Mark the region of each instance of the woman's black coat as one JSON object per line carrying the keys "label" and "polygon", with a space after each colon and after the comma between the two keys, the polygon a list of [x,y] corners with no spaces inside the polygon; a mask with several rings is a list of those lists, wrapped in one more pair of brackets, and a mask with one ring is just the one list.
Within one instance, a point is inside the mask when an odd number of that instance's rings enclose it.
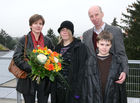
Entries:
{"label": "woman's black coat", "polygon": [[[83,79],[84,71],[86,69],[85,65],[87,57],[87,55],[86,46],[82,43],[81,42],[81,41],[75,38],[73,42],[73,45],[71,49],[71,60],[70,71],[68,77],[68,81],[69,85],[72,90],[73,91],[69,91],[68,94],[64,94],[68,96],[65,98],[67,98],[65,102],[64,100],[64,103],[80,103],[82,92],[81,91],[81,83]],[[57,85],[53,85],[54,88],[52,90],[52,103],[58,103],[55,97],[55,92]],[[58,45],[57,46],[55,50],[58,52],[60,52],[60,51],[62,47],[60,44]],[[78,99],[74,98],[74,96],[80,96],[80,98]],[[64,62],[65,64],[65,61]]]}
{"label": "woman's black coat", "polygon": [[[21,69],[27,72],[28,73],[32,72],[31,71],[31,67],[27,62],[23,60],[24,47],[25,41],[25,36],[23,36],[20,40],[15,50],[13,57],[14,60],[16,65]],[[31,78],[27,77],[26,79],[18,79],[17,86],[16,88],[19,92],[27,95],[34,94],[35,90],[34,92],[33,80],[32,82]],[[48,78],[46,77],[45,79],[41,80],[40,85],[39,83],[39,88],[43,89],[41,90],[44,91],[44,95],[47,94],[48,94],[50,86],[50,83]],[[31,36],[30,31],[27,36],[27,51],[31,51],[35,48],[34,47]],[[53,49],[53,45],[51,41],[48,37],[44,37],[44,45],[51,49]]]}
{"label": "woman's black coat", "polygon": [[[88,68],[86,72],[85,73],[84,81],[82,87],[82,91],[84,95],[82,96],[83,98],[81,99],[83,99],[81,103],[120,103],[127,103],[126,92],[125,87],[125,83],[121,84],[114,83],[116,82],[114,81],[118,80],[119,76],[122,71],[121,60],[117,58],[117,57],[113,55],[112,57],[112,61],[110,70],[106,85],[105,91],[105,95],[104,97],[102,95],[101,85],[100,81],[99,76],[98,66],[96,58],[92,56],[89,57],[88,64]],[[103,98],[105,99],[104,100],[104,102],[103,102]]]}

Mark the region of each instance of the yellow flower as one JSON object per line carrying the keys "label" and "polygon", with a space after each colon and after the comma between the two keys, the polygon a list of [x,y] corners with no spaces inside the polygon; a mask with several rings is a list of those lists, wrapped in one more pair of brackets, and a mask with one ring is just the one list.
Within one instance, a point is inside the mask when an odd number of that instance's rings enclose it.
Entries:
{"label": "yellow flower", "polygon": [[46,47],[42,49],[45,51],[47,51],[47,47]]}
{"label": "yellow flower", "polygon": [[55,63],[55,71],[57,72],[61,70],[62,68],[61,67],[61,63],[59,62],[57,63]]}
{"label": "yellow flower", "polygon": [[43,54],[48,55],[50,54],[46,51],[45,50]]}
{"label": "yellow flower", "polygon": [[45,64],[44,63],[44,68],[48,70],[50,62],[50,60],[47,60]]}
{"label": "yellow flower", "polygon": [[54,58],[55,57],[49,57],[49,58],[52,63],[55,63]]}
{"label": "yellow flower", "polygon": [[43,50],[39,49],[36,51],[39,53],[43,53]]}
{"label": "yellow flower", "polygon": [[33,49],[33,53],[36,53],[38,51],[35,49]]}

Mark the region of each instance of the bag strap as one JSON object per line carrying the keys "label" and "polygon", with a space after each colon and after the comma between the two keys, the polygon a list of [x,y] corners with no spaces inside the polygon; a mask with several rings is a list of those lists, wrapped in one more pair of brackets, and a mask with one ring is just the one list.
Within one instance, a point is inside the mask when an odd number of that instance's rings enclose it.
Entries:
{"label": "bag strap", "polygon": [[27,35],[25,35],[25,39],[24,50],[24,59],[26,59],[26,54],[27,42]]}

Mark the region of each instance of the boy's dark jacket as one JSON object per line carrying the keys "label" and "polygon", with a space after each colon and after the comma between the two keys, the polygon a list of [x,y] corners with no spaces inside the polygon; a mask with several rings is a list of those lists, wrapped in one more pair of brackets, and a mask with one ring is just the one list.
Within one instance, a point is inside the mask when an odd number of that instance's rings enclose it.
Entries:
{"label": "boy's dark jacket", "polygon": [[112,61],[111,66],[108,77],[105,90],[105,95],[104,99],[105,101],[103,102],[103,100],[101,88],[100,82],[99,75],[98,67],[96,58],[92,56],[91,55],[88,59],[88,69],[86,70],[84,79],[82,87],[82,91],[84,95],[82,97],[83,100],[80,102],[82,103],[127,103],[127,101],[125,89],[125,83],[121,84],[118,84],[114,82],[119,78],[119,76],[122,71],[121,61],[117,56],[113,55],[112,56]]}

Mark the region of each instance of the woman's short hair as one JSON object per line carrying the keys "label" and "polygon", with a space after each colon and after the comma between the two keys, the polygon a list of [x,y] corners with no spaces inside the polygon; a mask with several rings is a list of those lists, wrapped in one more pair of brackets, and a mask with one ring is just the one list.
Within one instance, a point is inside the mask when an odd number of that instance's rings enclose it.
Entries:
{"label": "woman's short hair", "polygon": [[45,22],[45,21],[42,15],[36,14],[35,14],[31,16],[29,20],[29,24],[31,27],[33,23],[41,19],[43,23],[44,26]]}

